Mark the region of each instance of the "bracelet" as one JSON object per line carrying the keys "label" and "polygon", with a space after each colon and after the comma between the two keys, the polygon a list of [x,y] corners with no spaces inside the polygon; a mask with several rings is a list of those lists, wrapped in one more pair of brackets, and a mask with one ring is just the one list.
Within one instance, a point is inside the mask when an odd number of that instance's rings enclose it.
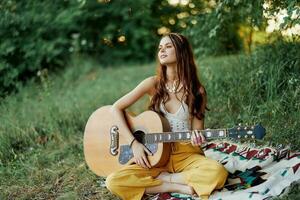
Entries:
{"label": "bracelet", "polygon": [[136,139],[135,137],[130,143],[129,147],[130,146],[131,149],[133,143]]}

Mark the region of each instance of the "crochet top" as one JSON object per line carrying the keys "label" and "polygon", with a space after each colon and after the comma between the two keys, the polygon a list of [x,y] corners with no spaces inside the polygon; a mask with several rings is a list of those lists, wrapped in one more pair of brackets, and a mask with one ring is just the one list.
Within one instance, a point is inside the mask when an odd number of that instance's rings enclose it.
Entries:
{"label": "crochet top", "polygon": [[[160,109],[165,116],[164,116],[168,121],[170,125],[171,130],[169,131],[173,132],[190,131],[191,129],[191,124],[189,118],[189,114],[188,105],[184,102],[181,103],[181,105],[178,110],[174,114],[167,111],[163,103],[161,101],[160,105]],[[199,153],[203,155],[205,155],[201,147],[202,146],[192,146],[190,142],[174,142],[176,143],[171,143],[172,153],[172,154],[189,153]]]}
{"label": "crochet top", "polygon": [[191,126],[189,118],[189,114],[188,105],[184,102],[182,102],[180,107],[179,108],[176,113],[170,113],[166,110],[165,106],[161,101],[160,106],[160,110],[164,113],[165,117],[168,121],[170,125],[171,131],[171,132],[175,132],[186,131],[191,130]]}

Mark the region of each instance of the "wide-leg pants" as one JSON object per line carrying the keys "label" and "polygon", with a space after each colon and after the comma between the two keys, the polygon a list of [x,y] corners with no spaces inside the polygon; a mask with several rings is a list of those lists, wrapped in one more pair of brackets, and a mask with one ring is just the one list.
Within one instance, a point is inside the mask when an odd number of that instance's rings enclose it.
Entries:
{"label": "wide-leg pants", "polygon": [[165,171],[171,173],[179,173],[181,172],[187,185],[191,186],[202,199],[208,199],[209,196],[214,189],[221,189],[224,185],[227,179],[228,173],[222,164],[214,160],[207,158],[199,148],[194,147],[190,144],[182,143],[173,143],[172,148],[173,149],[168,162],[164,167],[145,169],[136,164],[126,166],[119,170],[109,175],[106,180],[106,186],[111,192],[124,200],[140,200],[145,192],[145,188],[155,186],[162,184],[162,180],[155,179],[161,172]]}

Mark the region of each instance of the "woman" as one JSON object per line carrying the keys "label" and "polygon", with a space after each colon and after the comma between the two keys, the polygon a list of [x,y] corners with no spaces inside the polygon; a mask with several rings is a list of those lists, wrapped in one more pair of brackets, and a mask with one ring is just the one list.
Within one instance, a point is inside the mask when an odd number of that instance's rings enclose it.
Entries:
{"label": "woman", "polygon": [[[159,43],[158,52],[159,65],[157,75],[147,78],[140,83],[137,87],[114,103],[111,110],[115,116],[119,123],[119,128],[125,129],[124,133],[133,152],[136,164],[126,166],[120,170],[113,173],[106,178],[106,186],[110,191],[123,199],[134,200],[140,200],[145,193],[175,192],[201,196],[202,199],[207,199],[213,190],[222,188],[226,180],[228,174],[223,165],[214,160],[206,158],[200,146],[205,140],[203,135],[198,131],[204,129],[204,115],[206,107],[206,91],[199,81],[191,47],[186,37],[177,33],[170,33],[163,36]],[[147,159],[147,154],[151,156],[151,152],[142,144],[135,140],[126,123],[124,118],[123,111],[134,103],[145,94],[149,95],[151,99],[149,109],[157,112],[164,116],[170,123],[171,131],[175,132],[180,131],[192,130],[191,143],[176,142],[172,144],[172,151],[168,163],[163,167],[157,168],[151,167]]]}

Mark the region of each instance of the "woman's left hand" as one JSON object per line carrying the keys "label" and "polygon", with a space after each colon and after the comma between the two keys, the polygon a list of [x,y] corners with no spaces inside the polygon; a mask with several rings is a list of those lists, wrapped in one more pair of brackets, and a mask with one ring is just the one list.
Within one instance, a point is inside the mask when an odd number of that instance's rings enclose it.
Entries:
{"label": "woman's left hand", "polygon": [[192,133],[191,142],[193,146],[199,146],[204,143],[206,142],[206,140],[202,133],[198,130],[193,130]]}

